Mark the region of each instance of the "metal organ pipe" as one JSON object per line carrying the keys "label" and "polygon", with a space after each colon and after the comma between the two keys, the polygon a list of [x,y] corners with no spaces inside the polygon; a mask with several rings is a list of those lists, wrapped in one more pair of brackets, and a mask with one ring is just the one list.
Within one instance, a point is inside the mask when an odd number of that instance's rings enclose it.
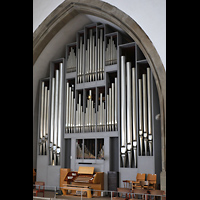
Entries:
{"label": "metal organ pipe", "polygon": [[111,119],[112,131],[114,131],[115,118],[114,117],[115,112],[113,111],[115,111],[114,106],[114,96],[115,98],[114,94],[115,90],[114,87],[115,89],[115,84],[113,83],[111,84],[111,88],[112,92],[111,90],[112,97],[111,98],[112,100],[111,111],[112,109],[111,113],[112,117],[111,115]]}
{"label": "metal organ pipe", "polygon": [[139,79],[139,131],[140,147],[140,154],[142,157],[143,147],[143,119],[142,104],[142,79]]}
{"label": "metal organ pipe", "polygon": [[118,106],[118,91],[117,82],[117,78],[115,78],[115,118],[114,116],[115,122],[115,131],[119,130],[118,129],[117,127],[118,125],[117,120],[118,122],[118,114],[117,110]]}
{"label": "metal organ pipe", "polygon": [[54,164],[51,162],[53,162],[52,157],[53,159],[53,140],[54,124],[54,102],[55,86],[55,78],[52,78],[51,87],[51,112],[50,127],[50,137],[49,152],[49,157],[50,165]]}
{"label": "metal organ pipe", "polygon": [[149,148],[150,156],[154,155],[153,154],[152,151],[153,149],[152,138],[153,140],[152,135],[152,124],[151,126],[152,118],[151,103],[151,77],[150,68],[147,68],[147,89],[148,105],[148,140]]}
{"label": "metal organ pipe", "polygon": [[125,167],[126,159],[126,98],[125,100],[126,94],[126,86],[125,79],[126,81],[125,72],[125,56],[121,56],[121,153],[122,163],[122,167]]}
{"label": "metal organ pipe", "polygon": [[54,128],[53,143],[53,150],[54,162],[54,166],[56,163],[56,154],[57,142],[58,126],[58,97],[59,93],[58,95],[59,89],[58,91],[59,85],[59,70],[56,70],[55,81],[55,98],[54,102],[55,100],[54,109]]}
{"label": "metal organ pipe", "polygon": [[46,132],[46,120],[47,122],[46,118],[46,114],[47,108],[46,109],[47,105],[47,86],[45,86],[44,89],[44,100],[43,104],[44,102],[43,108],[44,106],[43,113],[44,111],[43,118],[44,116],[43,123],[43,139],[42,137],[43,143],[42,141],[43,145],[43,155],[45,155],[46,151],[46,140],[45,142],[46,138],[45,140]]}
{"label": "metal organ pipe", "polygon": [[68,117],[69,105],[69,84],[67,81],[66,88],[66,115],[65,119],[66,117],[65,128],[67,134],[68,132],[68,119],[69,121]]}
{"label": "metal organ pipe", "polygon": [[40,155],[42,155],[42,144],[43,130],[43,111],[44,107],[43,109],[44,99],[44,82],[42,82],[41,91],[41,99],[40,103],[41,101],[40,106],[41,104],[40,109],[40,143],[39,147]]}
{"label": "metal organ pipe", "polygon": [[63,92],[62,93],[63,89],[63,81],[62,77],[63,71],[63,63],[60,63],[59,66],[59,83],[58,94],[59,92],[58,97],[58,130],[57,135],[58,133],[57,138],[57,164],[60,165],[60,155],[61,141],[61,137],[62,121],[62,100],[63,94],[62,96]]}
{"label": "metal organ pipe", "polygon": [[135,73],[135,68],[132,68],[132,109],[133,125],[133,130],[132,128],[133,132],[133,156],[134,162],[133,162],[135,169],[137,166],[137,138],[136,119],[137,115],[136,117],[136,88]]}
{"label": "metal organ pipe", "polygon": [[144,144],[145,156],[147,156],[147,144],[148,140],[147,127],[147,116],[148,118],[147,113],[147,94],[146,79],[146,74],[144,74],[142,75],[143,85],[143,115],[144,131],[144,135],[143,133],[144,139]]}
{"label": "metal organ pipe", "polygon": [[127,62],[126,64],[127,74],[127,150],[128,156],[129,168],[131,167],[132,159],[132,104],[131,99],[132,95],[131,86],[131,62]]}

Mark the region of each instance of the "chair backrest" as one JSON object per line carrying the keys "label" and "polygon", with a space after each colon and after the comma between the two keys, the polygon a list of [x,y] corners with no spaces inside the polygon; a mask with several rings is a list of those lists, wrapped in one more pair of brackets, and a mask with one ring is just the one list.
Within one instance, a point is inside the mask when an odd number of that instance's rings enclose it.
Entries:
{"label": "chair backrest", "polygon": [[145,173],[137,173],[136,180],[137,181],[145,181]]}
{"label": "chair backrest", "polygon": [[149,181],[140,181],[140,185],[143,186],[149,186]]}
{"label": "chair backrest", "polygon": [[164,195],[165,191],[161,190],[149,190],[150,194],[155,195]]}
{"label": "chair backrest", "polygon": [[147,177],[147,182],[148,180],[150,184],[151,184],[155,183],[156,185],[156,181],[157,175],[155,174],[148,174]]}
{"label": "chair backrest", "polygon": [[[46,182],[42,182],[39,181],[35,182],[35,189],[38,185],[39,186],[39,191],[43,191],[45,188],[44,189],[45,183]],[[42,187],[41,189],[40,187],[41,185]]]}
{"label": "chair backrest", "polygon": [[45,186],[45,182],[41,182],[37,181],[36,183],[35,181],[35,185]]}

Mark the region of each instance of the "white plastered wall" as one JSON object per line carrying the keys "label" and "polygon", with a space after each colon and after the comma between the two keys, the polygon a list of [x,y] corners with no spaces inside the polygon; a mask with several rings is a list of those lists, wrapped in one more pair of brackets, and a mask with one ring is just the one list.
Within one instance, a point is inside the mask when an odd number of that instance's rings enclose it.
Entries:
{"label": "white plastered wall", "polygon": [[[156,49],[162,61],[164,67],[166,70],[166,0],[103,0],[106,2],[116,7],[124,12],[137,22],[144,31],[148,36],[152,42]],[[64,1],[62,0],[33,0],[33,33],[36,29],[49,14],[59,5]]]}

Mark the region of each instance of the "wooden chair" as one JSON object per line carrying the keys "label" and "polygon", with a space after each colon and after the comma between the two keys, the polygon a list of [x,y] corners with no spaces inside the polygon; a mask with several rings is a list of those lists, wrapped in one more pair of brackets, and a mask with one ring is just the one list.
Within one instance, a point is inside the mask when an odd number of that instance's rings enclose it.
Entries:
{"label": "wooden chair", "polygon": [[134,190],[136,188],[141,188],[140,181],[145,181],[145,173],[137,173],[136,180],[137,181],[131,181],[132,185],[132,190]]}
{"label": "wooden chair", "polygon": [[[161,190],[149,190],[150,194],[148,197],[148,199],[151,199],[150,196],[154,196],[154,200],[156,199],[156,196],[154,195],[164,195],[165,193],[165,191]],[[162,197],[162,200],[165,198],[166,200],[166,197]]]}
{"label": "wooden chair", "polygon": [[131,189],[127,188],[117,188],[118,193],[117,197],[112,197],[112,199],[117,200],[126,200],[130,198]]}
{"label": "wooden chair", "polygon": [[128,200],[138,200],[138,195],[142,195],[142,199],[145,199],[145,194],[149,193],[148,192],[148,190],[144,189],[134,189],[132,192],[134,193],[134,197]]}
{"label": "wooden chair", "polygon": [[[130,186],[131,180],[123,180],[124,188],[129,188]],[[127,187],[128,184],[129,187]]]}
{"label": "wooden chair", "polygon": [[[35,182],[35,188],[33,190],[33,195],[34,193],[36,197],[37,195],[38,192],[43,192],[43,198],[44,196],[45,183],[43,182]],[[39,189],[36,189],[37,186],[39,186]],[[40,186],[42,186],[42,189],[40,189]]]}
{"label": "wooden chair", "polygon": [[149,181],[149,189],[154,189],[155,191],[156,187],[156,183],[157,175],[155,174],[148,174],[147,177],[147,181]]}
{"label": "wooden chair", "polygon": [[147,189],[148,191],[149,187],[149,181],[140,181],[141,189]]}

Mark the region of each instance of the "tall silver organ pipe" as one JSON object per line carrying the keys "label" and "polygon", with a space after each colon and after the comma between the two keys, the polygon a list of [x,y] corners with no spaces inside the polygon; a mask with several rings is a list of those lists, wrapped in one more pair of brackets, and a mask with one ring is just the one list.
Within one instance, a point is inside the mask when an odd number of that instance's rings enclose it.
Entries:
{"label": "tall silver organ pipe", "polygon": [[147,89],[148,105],[148,141],[150,156],[154,155],[153,154],[152,149],[153,151],[153,146],[152,141],[153,137],[152,136],[152,123],[151,125],[152,119],[151,103],[151,77],[150,68],[147,68]]}
{"label": "tall silver organ pipe", "polygon": [[43,154],[42,149],[42,145],[43,131],[43,124],[44,126],[43,121],[43,116],[44,104],[43,106],[44,102],[44,82],[42,82],[41,89],[41,94],[40,109],[40,140],[39,151],[41,156]]}
{"label": "tall silver organ pipe", "polygon": [[55,87],[55,79],[53,76],[51,83],[51,112],[50,127],[50,138],[49,151],[49,155],[50,165],[53,165],[53,142],[54,126],[54,103]]}
{"label": "tall silver organ pipe", "polygon": [[42,137],[43,143],[43,155],[45,155],[46,151],[46,143],[45,139],[46,141],[45,135],[46,137],[46,120],[47,122],[46,118],[47,104],[47,86],[45,86],[44,89],[44,107],[43,112],[44,110],[43,118],[44,116],[43,123],[43,139]]}
{"label": "tall silver organ pipe", "polygon": [[132,97],[131,92],[132,94],[131,87],[131,62],[127,62],[126,65],[127,75],[126,73],[127,77],[127,148],[128,158],[129,168],[131,167],[132,161],[132,103],[131,99]]}
{"label": "tall silver organ pipe", "polygon": [[53,154],[54,160],[53,158],[54,165],[56,165],[57,159],[56,159],[57,143],[58,127],[58,97],[59,93],[58,95],[59,89],[59,70],[56,70],[55,73],[55,95],[54,99],[55,97],[54,103],[55,101],[54,108],[54,127],[53,142]]}
{"label": "tall silver organ pipe", "polygon": [[55,109],[54,114],[55,112],[54,119],[54,133],[53,142],[54,150],[56,150],[57,144],[57,139],[58,123],[58,119],[57,121],[58,117],[58,100],[59,84],[59,70],[56,70],[55,81],[55,98],[54,111]]}
{"label": "tall silver organ pipe", "polygon": [[136,79],[135,68],[132,68],[132,115],[133,121],[132,126],[133,124],[133,130],[132,128],[133,132],[133,160],[134,158],[133,167],[137,168],[135,167],[137,167],[137,127],[136,127],[137,125],[136,116],[137,118],[136,113]]}
{"label": "tall silver organ pipe", "polygon": [[67,81],[66,86],[66,110],[65,121],[66,119],[65,124],[65,132],[68,133],[68,122],[69,118],[68,118],[69,104],[69,84]]}
{"label": "tall silver organ pipe", "polygon": [[146,79],[146,74],[144,74],[142,75],[143,85],[143,120],[144,130],[143,128],[144,132],[143,134],[144,138],[144,144],[145,156],[147,156],[147,148],[148,136],[147,127],[148,129],[147,124],[147,116],[148,118],[147,113],[147,94]]}
{"label": "tall silver organ pipe", "polygon": [[126,142],[126,98],[125,100],[126,94],[126,82],[125,63],[125,56],[121,56],[121,153],[122,163],[122,167],[125,167],[126,159],[126,147],[127,149]]}
{"label": "tall silver organ pipe", "polygon": [[139,84],[139,131],[140,147],[140,154],[142,157],[143,149],[143,119],[142,104],[142,79],[140,79],[138,80]]}
{"label": "tall silver organ pipe", "polygon": [[57,132],[58,130],[57,143],[57,165],[60,165],[60,153],[61,143],[61,139],[62,123],[62,107],[63,91],[63,80],[62,76],[63,72],[63,63],[60,63],[59,66],[59,86],[58,91],[59,89],[58,94],[59,92],[58,99],[58,128]]}
{"label": "tall silver organ pipe", "polygon": [[115,90],[115,84],[113,83],[111,84],[111,88],[112,92],[111,90],[112,98],[111,113],[111,121],[112,131],[114,131],[114,129],[115,125],[114,127],[115,121],[114,122],[115,119],[115,115],[114,117],[115,112],[113,111],[115,111],[114,106],[115,108],[115,103],[114,105],[115,101],[114,97],[116,96],[114,96]]}
{"label": "tall silver organ pipe", "polygon": [[114,124],[115,122],[115,131],[119,130],[118,129],[118,89],[117,85],[118,87],[117,82],[117,78],[115,78],[115,107],[114,105],[115,109],[115,115],[114,120],[115,118],[114,122],[115,120]]}

